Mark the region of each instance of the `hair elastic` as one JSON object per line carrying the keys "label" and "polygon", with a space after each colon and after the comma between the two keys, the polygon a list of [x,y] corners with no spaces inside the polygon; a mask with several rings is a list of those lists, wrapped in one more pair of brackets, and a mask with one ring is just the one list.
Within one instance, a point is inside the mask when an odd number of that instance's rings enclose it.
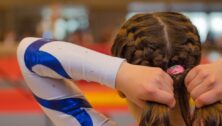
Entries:
{"label": "hair elastic", "polygon": [[180,65],[175,65],[167,69],[167,73],[171,75],[175,75],[180,74],[184,72],[184,67]]}

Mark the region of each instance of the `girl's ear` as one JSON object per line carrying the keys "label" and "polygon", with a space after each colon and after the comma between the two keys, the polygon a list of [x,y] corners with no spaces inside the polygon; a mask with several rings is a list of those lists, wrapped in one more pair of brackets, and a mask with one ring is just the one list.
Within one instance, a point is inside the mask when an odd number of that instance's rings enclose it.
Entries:
{"label": "girl's ear", "polygon": [[126,99],[128,106],[129,109],[133,116],[139,124],[140,121],[140,117],[142,114],[142,112],[143,110],[135,104],[126,98]]}

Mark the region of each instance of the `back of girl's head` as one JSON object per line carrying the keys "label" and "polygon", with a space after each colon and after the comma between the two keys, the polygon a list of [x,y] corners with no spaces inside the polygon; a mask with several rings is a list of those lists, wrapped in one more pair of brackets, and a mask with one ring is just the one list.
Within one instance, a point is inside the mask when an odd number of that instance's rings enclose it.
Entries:
{"label": "back of girl's head", "polygon": [[[181,114],[187,126],[191,125],[190,111],[189,104],[189,97],[183,82],[186,74],[190,69],[199,64],[201,55],[201,48],[200,39],[196,27],[192,24],[188,18],[181,14],[173,12],[155,12],[157,13],[143,14],[138,14],[134,16],[125,22],[120,29],[116,36],[115,41],[112,48],[112,55],[120,57],[125,58],[129,63],[146,66],[159,67],[166,71],[170,67],[176,65],[180,65],[185,68],[185,72],[181,74],[173,76],[174,82],[174,90],[176,99],[179,106]],[[170,109],[165,105],[153,102],[147,102],[147,105],[144,110],[140,118],[140,126],[168,126],[172,124],[169,119],[169,113]]]}

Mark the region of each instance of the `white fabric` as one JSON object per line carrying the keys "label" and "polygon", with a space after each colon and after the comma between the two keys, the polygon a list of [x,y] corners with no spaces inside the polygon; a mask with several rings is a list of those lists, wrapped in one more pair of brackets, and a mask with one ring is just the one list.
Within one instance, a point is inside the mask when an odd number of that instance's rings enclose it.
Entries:
{"label": "white fabric", "polygon": [[[55,42],[51,42],[44,45],[39,50],[49,53],[58,59],[61,64],[70,77],[74,80],[85,79],[83,80],[93,81],[106,84],[108,86],[114,88],[115,86],[115,80],[118,70],[120,66],[123,61],[123,59],[113,57],[104,55],[93,51],[70,43],[57,41]],[[24,57],[25,52],[28,46],[40,38],[26,38],[21,41],[17,50],[17,56],[22,73],[27,84],[34,94],[41,98],[48,100],[60,99],[67,98],[81,98],[85,99],[83,95],[76,85],[73,84],[73,82],[68,82],[65,78],[58,74],[54,71],[46,66],[39,64],[32,67],[33,73],[28,69],[25,64]],[[42,109],[57,126],[78,126],[80,125],[77,120],[73,117],[64,113],[49,109],[41,106]],[[84,108],[91,117],[93,122],[93,126],[115,126],[116,124],[101,114],[97,112],[92,108]]]}

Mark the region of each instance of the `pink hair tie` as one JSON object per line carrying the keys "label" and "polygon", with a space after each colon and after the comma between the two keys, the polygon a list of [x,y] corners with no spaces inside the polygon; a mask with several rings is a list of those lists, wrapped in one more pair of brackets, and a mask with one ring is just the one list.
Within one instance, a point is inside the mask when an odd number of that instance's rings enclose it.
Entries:
{"label": "pink hair tie", "polygon": [[184,67],[180,65],[175,65],[167,69],[167,73],[171,75],[174,75],[179,74],[184,72]]}

